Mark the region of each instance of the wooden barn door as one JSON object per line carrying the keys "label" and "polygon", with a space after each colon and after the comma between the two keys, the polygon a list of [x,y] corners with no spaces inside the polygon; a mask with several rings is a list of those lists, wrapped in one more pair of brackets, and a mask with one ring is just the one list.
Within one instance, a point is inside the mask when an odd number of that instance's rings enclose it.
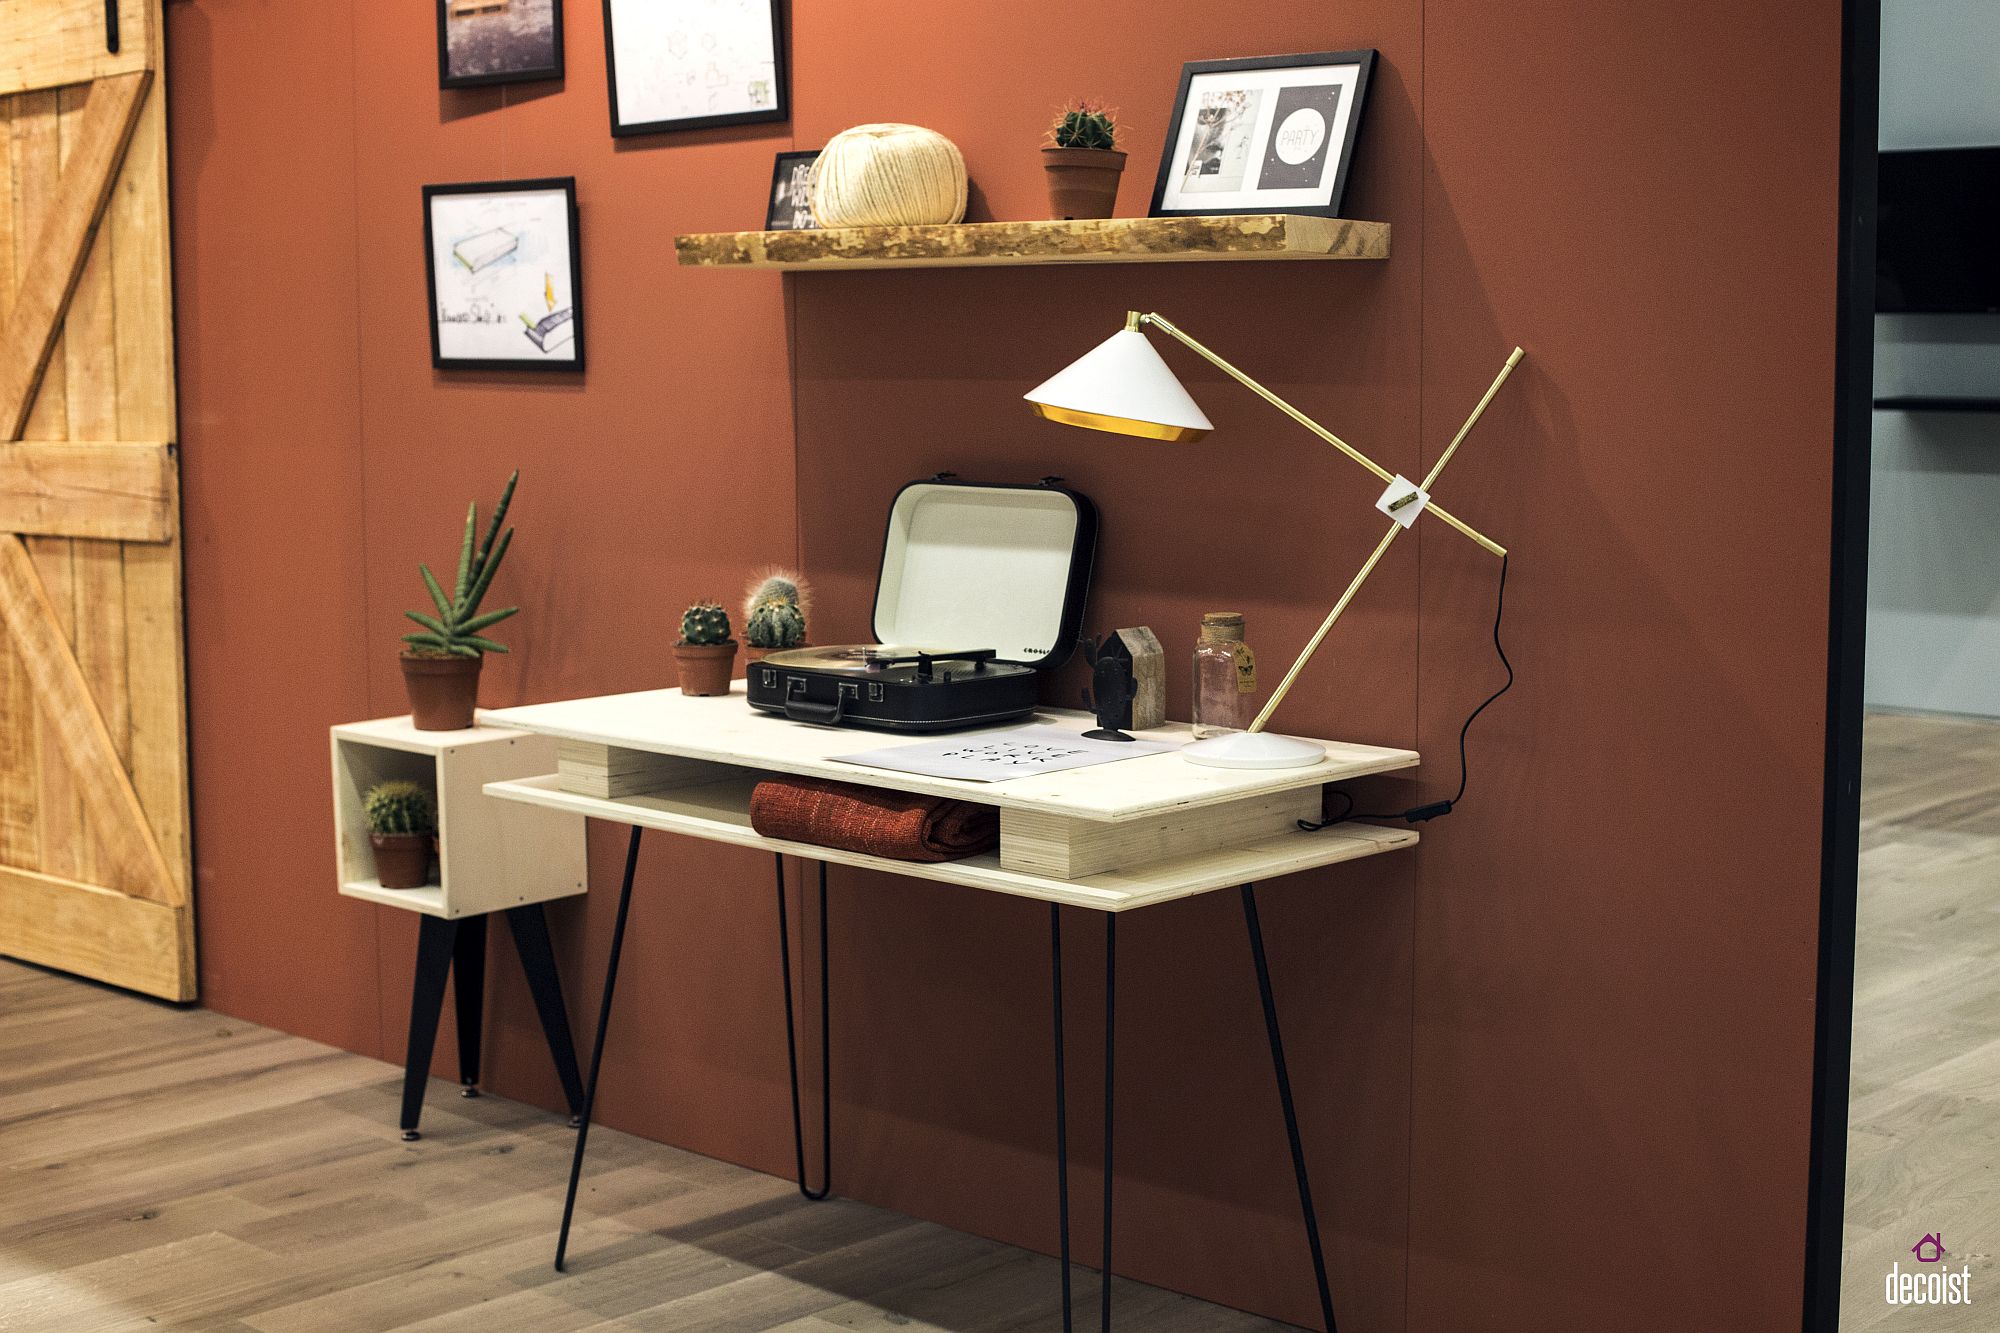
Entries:
{"label": "wooden barn door", "polygon": [[0,0],[0,373],[0,953],[171,999],[194,998],[173,352],[161,20],[158,0],[112,0],[115,26],[105,0]]}

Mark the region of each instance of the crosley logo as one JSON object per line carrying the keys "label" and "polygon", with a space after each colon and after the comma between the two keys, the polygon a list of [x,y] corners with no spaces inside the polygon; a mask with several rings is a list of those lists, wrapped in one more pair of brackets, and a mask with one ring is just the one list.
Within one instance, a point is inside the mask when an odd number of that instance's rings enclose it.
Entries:
{"label": "crosley logo", "polygon": [[1900,1260],[1893,1264],[1885,1280],[1885,1301],[1891,1305],[1968,1305],[1972,1303],[1969,1281],[1969,1265],[1963,1265],[1954,1273],[1945,1262],[1946,1254],[1940,1233],[1926,1233],[1910,1250],[1920,1268],[1904,1272]]}

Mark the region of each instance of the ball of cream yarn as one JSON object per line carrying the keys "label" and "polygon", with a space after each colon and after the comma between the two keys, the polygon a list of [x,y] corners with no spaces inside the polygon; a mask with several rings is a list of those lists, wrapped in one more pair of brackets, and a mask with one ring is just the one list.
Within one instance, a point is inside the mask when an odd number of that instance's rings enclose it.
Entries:
{"label": "ball of cream yarn", "polygon": [[956,223],[963,218],[967,201],[967,170],[958,148],[942,134],[920,127],[896,122],[855,126],[833,137],[815,160],[811,177],[813,215],[821,228]]}

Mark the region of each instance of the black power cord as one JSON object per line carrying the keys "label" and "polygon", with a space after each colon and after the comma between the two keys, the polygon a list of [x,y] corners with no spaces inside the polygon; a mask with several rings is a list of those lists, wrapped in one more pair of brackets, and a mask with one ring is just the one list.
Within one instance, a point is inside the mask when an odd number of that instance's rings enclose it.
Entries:
{"label": "black power cord", "polygon": [[1414,824],[1450,813],[1465,792],[1467,783],[1467,735],[1474,720],[1514,685],[1514,671],[1501,643],[1500,632],[1504,609],[1504,595],[1509,557],[1503,555],[1498,588],[1492,638],[1496,653],[1507,674],[1506,682],[1469,714],[1461,728],[1458,740],[1461,773],[1457,791],[1452,798],[1391,813],[1356,813],[1351,793],[1337,790],[1331,793],[1346,801],[1346,807],[1338,815],[1322,821],[1299,820],[1298,827],[1307,832],[1316,831],[1354,819],[1402,820]]}

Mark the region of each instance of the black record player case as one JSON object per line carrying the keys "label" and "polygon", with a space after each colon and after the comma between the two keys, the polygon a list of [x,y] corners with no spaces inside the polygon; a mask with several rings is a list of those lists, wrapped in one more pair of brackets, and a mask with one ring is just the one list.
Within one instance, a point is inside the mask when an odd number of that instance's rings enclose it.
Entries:
{"label": "black record player case", "polygon": [[975,484],[946,473],[899,488],[889,512],[872,621],[878,644],[779,651],[748,667],[750,706],[803,721],[923,733],[989,725],[1025,716],[1036,708],[1042,673],[1060,667],[1072,653],[1081,628],[1097,536],[1097,513],[1089,500],[1052,477],[1035,484]]}

